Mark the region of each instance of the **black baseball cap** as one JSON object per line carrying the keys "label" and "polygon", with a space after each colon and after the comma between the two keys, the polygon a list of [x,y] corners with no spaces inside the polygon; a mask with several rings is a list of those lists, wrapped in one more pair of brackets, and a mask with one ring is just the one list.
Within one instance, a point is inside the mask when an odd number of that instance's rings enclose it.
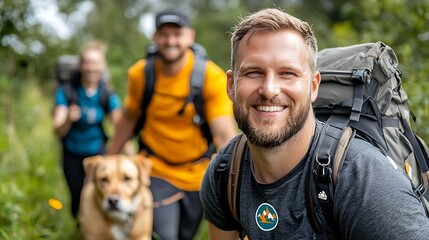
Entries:
{"label": "black baseball cap", "polygon": [[184,13],[176,10],[164,10],[166,11],[159,12],[156,16],[155,22],[157,30],[161,25],[169,23],[175,24],[181,27],[190,27],[189,23],[188,18]]}

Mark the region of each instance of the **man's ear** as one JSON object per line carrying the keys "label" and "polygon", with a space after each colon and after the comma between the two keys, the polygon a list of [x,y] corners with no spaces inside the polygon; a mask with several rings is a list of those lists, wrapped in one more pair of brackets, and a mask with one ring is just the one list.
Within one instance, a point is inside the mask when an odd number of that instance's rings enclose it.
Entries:
{"label": "man's ear", "polygon": [[188,44],[188,46],[192,46],[193,45],[195,41],[196,33],[194,29],[192,28],[186,28],[186,32]]}
{"label": "man's ear", "polygon": [[233,72],[232,70],[228,70],[226,73],[227,79],[227,92],[228,96],[232,102],[233,100],[234,102],[235,94],[235,90],[234,81]]}
{"label": "man's ear", "polygon": [[95,178],[95,173],[96,167],[101,160],[102,162],[103,157],[100,155],[96,155],[98,156],[88,157],[83,160],[83,166],[85,171],[86,177],[86,181],[93,181]]}
{"label": "man's ear", "polygon": [[190,30],[190,36],[193,42],[194,40],[195,42],[196,32],[196,31],[192,28],[188,29]]}
{"label": "man's ear", "polygon": [[316,71],[313,75],[313,77],[311,81],[311,102],[314,102],[316,99],[318,95],[318,92],[321,80],[321,75],[319,71]]}

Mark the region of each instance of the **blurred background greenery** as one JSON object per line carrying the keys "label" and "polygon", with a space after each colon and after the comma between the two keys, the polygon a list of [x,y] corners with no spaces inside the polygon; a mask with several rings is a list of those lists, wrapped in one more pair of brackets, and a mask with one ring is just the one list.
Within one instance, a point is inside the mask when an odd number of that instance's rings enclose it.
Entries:
{"label": "blurred background greenery", "polygon": [[[229,68],[230,56],[229,31],[240,17],[265,7],[276,7],[281,8],[311,24],[317,37],[320,49],[372,41],[382,41],[392,47],[398,56],[403,74],[403,86],[407,90],[412,110],[418,119],[412,127],[429,143],[429,99],[426,95],[429,85],[426,79],[429,74],[429,0],[410,1],[404,0],[247,0],[66,0],[0,0],[0,127],[0,239],[80,239],[69,213],[68,192],[60,169],[58,140],[53,135],[51,124],[53,93],[55,88],[54,73],[55,60],[61,54],[77,54],[80,46],[89,40],[100,39],[109,44],[108,61],[113,85],[120,96],[124,97],[126,82],[126,71],[131,64],[143,56],[153,30],[153,17],[155,13],[166,8],[181,8],[190,15],[193,25],[197,31],[197,41],[205,46],[211,58],[225,70]],[[53,207],[48,204],[50,198],[57,199],[63,204],[63,208]],[[198,239],[207,239],[204,221]]]}

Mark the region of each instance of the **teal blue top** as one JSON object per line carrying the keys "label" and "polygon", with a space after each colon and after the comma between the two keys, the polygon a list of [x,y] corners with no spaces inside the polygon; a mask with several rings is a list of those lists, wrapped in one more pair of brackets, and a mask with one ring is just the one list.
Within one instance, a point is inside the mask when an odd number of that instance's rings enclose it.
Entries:
{"label": "teal blue top", "polygon": [[[65,150],[74,154],[85,156],[88,155],[94,155],[102,153],[107,139],[102,127],[102,123],[106,115],[112,111],[121,107],[120,99],[117,94],[114,93],[110,95],[107,101],[107,108],[106,106],[107,114],[104,110],[100,100],[101,92],[101,88],[98,88],[97,92],[91,96],[85,93],[84,87],[79,86],[77,89],[78,102],[77,103],[81,110],[81,118],[73,124],[68,132],[63,139],[63,143]],[[69,106],[70,104],[67,99],[64,87],[60,87],[56,90],[55,97],[55,106]]]}

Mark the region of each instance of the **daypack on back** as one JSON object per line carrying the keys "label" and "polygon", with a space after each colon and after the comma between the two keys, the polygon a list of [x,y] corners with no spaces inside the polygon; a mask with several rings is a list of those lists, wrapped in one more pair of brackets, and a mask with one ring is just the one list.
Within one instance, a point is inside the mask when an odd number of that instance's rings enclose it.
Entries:
{"label": "daypack on back", "polygon": [[[334,192],[337,174],[340,170],[350,139],[357,135],[377,147],[407,173],[411,180],[416,194],[424,203],[427,210],[429,197],[428,186],[428,169],[429,161],[427,145],[411,129],[409,120],[411,112],[408,103],[408,97],[401,84],[401,73],[398,67],[398,61],[393,49],[381,42],[376,42],[322,50],[318,53],[317,70],[321,72],[322,77],[317,100],[313,104],[314,111],[317,118],[325,122],[320,134],[318,143],[312,156],[312,167],[307,175],[308,179],[306,188],[308,216],[313,228],[320,239],[335,239],[335,230],[332,225],[333,221],[332,212]],[[245,145],[241,139],[236,145],[230,163],[220,162],[218,170],[224,180],[221,192],[227,196],[232,215],[237,219],[238,207],[236,201],[239,195],[237,192],[241,157]]]}
{"label": "daypack on back", "polygon": [[[192,103],[195,105],[196,114],[193,119],[193,123],[200,127],[203,134],[207,140],[208,150],[203,157],[210,157],[215,152],[215,148],[212,135],[208,125],[204,118],[203,111],[202,89],[205,81],[205,70],[206,62],[209,58],[204,47],[198,43],[194,43],[190,48],[192,49],[195,57],[195,60],[192,72],[189,87],[190,85],[190,92],[182,109],[176,114],[182,114],[187,104]],[[133,134],[138,137],[139,147],[140,150],[145,149],[149,154],[153,154],[149,148],[142,141],[140,137],[140,132],[143,128],[146,117],[146,110],[150,102],[155,90],[156,75],[155,70],[155,59],[158,51],[155,45],[152,44],[147,47],[146,54],[146,65],[144,69],[145,79],[145,87],[143,91],[140,114],[135,127],[134,126]]]}
{"label": "daypack on back", "polygon": [[[81,85],[80,80],[79,60],[79,56],[75,55],[62,55],[57,58],[55,69],[55,78],[57,83],[57,87],[63,87],[65,91],[67,102],[77,104],[78,102],[77,88]],[[108,100],[113,92],[108,85],[109,78],[108,71],[104,71],[99,86],[101,91],[100,94],[100,103],[105,113],[109,112],[108,111]]]}

